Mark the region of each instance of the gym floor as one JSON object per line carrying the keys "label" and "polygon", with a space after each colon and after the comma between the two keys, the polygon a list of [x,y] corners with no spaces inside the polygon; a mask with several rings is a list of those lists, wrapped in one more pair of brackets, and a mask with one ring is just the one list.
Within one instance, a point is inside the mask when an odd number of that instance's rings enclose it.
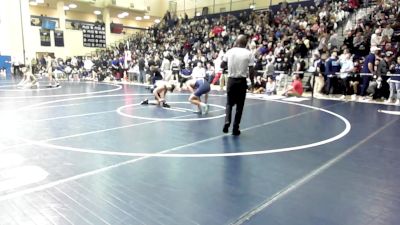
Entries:
{"label": "gym floor", "polygon": [[223,92],[212,92],[209,98],[210,112],[206,116],[193,113],[194,107],[187,102],[189,94],[184,92],[167,93],[167,102],[171,105],[170,109],[150,105],[140,106],[141,101],[152,96],[146,88],[141,86],[85,82],[62,82],[59,88],[46,88],[43,83],[38,89],[18,89],[13,81],[0,81],[0,224],[42,225],[49,224],[174,225],[210,225],[239,224],[264,225],[380,225],[399,224],[400,198],[400,137],[400,107],[394,106],[302,98],[268,98],[262,95],[248,95],[241,124],[242,134],[238,137],[222,133],[226,98]]}

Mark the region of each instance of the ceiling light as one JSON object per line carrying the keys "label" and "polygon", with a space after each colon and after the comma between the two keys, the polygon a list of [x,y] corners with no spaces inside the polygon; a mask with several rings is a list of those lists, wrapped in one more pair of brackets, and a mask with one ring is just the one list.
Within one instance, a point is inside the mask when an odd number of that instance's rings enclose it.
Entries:
{"label": "ceiling light", "polygon": [[147,20],[150,19],[150,16],[146,15],[143,17],[143,18]]}
{"label": "ceiling light", "polygon": [[44,0],[36,0],[36,3],[44,3]]}
{"label": "ceiling light", "polygon": [[70,4],[69,7],[70,8],[75,9],[73,8],[77,8],[77,5],[75,4]]}
{"label": "ceiling light", "polygon": [[251,4],[249,8],[251,9],[255,9],[255,5],[253,4]]}
{"label": "ceiling light", "polygon": [[142,21],[142,17],[138,16],[137,18],[136,16],[136,20],[140,21],[141,19]]}
{"label": "ceiling light", "polygon": [[201,13],[199,12],[195,14],[197,15],[195,16],[201,16]]}
{"label": "ceiling light", "polygon": [[154,22],[156,23],[160,23],[161,22],[160,19],[156,19]]}
{"label": "ceiling light", "polygon": [[128,12],[124,12],[120,14],[124,16],[124,17],[129,16],[129,13]]}
{"label": "ceiling light", "polygon": [[31,0],[30,5],[35,6],[39,5],[38,4],[37,2],[33,1],[32,2]]}
{"label": "ceiling light", "polygon": [[63,7],[65,11],[71,9],[67,6],[65,6]]}
{"label": "ceiling light", "polygon": [[122,19],[122,18],[126,17],[122,14],[118,14],[118,18]]}
{"label": "ceiling light", "polygon": [[97,10],[95,10],[94,13],[96,15],[101,15],[101,11]]}

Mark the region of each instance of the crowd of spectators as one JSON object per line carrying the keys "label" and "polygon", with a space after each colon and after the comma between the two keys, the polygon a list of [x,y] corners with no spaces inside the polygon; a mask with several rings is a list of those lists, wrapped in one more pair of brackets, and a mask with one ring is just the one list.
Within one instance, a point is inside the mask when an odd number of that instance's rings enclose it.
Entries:
{"label": "crowd of spectators", "polygon": [[398,1],[382,1],[370,14],[363,18],[357,20],[354,26],[346,26],[346,34],[342,45],[332,48],[328,51],[318,51],[314,56],[315,59],[312,68],[316,75],[315,79],[316,83],[314,91],[319,94],[342,94],[341,98],[346,98],[346,95],[351,95],[352,99],[356,99],[358,95],[364,100],[376,99],[391,102],[395,99],[397,104],[400,104],[399,99],[400,92],[398,86],[400,72],[399,67],[399,45],[400,37],[398,32],[394,32],[400,30],[400,21]]}
{"label": "crowd of spectators", "polygon": [[[223,55],[230,48],[239,34],[246,34],[249,38],[248,47],[251,51],[255,60],[254,71],[249,76],[249,91],[261,93],[267,90],[268,94],[274,94],[277,90],[269,90],[266,85],[279,89],[285,86],[291,75],[295,74],[306,83],[313,87],[315,93],[326,95],[340,93],[344,99],[347,95],[359,95],[365,98],[370,95],[375,99],[385,99],[391,101],[397,89],[397,103],[400,95],[399,87],[400,77],[387,77],[388,73],[400,74],[399,57],[399,36],[394,32],[400,28],[400,21],[398,1],[380,1],[372,13],[346,26],[346,33],[343,41],[337,31],[338,26],[344,26],[351,13],[355,11],[361,3],[356,0],[346,2],[342,1],[327,1],[320,5],[308,7],[299,6],[295,8],[283,3],[276,13],[269,10],[259,11],[245,10],[237,14],[222,14],[218,17],[202,17],[189,20],[187,15],[181,18],[167,13],[162,23],[132,37],[128,41],[120,43],[113,48],[109,48],[93,58],[89,57],[85,59],[73,57],[64,61],[58,60],[55,67],[60,68],[71,67],[68,72],[75,72],[101,81],[105,79],[127,80],[143,83],[154,84],[156,80],[175,80],[182,85],[189,79],[196,76],[205,76],[211,84],[224,86],[226,77],[220,66]],[[310,72],[315,76],[303,77]],[[41,58],[36,64],[45,63]]]}

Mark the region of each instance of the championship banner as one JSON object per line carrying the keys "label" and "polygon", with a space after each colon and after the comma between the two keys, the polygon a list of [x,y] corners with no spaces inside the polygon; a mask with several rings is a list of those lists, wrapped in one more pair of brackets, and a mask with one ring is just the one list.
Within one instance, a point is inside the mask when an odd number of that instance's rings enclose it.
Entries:
{"label": "championship banner", "polygon": [[59,31],[55,30],[54,33],[54,40],[55,46],[60,47],[64,47],[64,38],[63,31]]}
{"label": "championship banner", "polygon": [[106,46],[106,36],[105,25],[103,24],[84,24],[82,25],[83,39],[83,45],[84,47],[105,48]]}
{"label": "championship banner", "polygon": [[48,30],[42,30],[41,28],[40,32],[40,36],[41,46],[51,46],[51,44],[50,31]]}

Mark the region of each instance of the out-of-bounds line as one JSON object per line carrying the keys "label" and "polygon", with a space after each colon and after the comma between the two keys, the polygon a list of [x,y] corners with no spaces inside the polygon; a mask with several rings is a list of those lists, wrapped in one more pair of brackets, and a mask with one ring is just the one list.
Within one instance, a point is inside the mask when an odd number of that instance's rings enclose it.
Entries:
{"label": "out-of-bounds line", "polygon": [[[171,148],[161,152],[153,153],[138,153],[122,152],[106,151],[91,149],[87,149],[79,148],[64,146],[60,146],[52,144],[46,142],[64,139],[79,136],[91,134],[99,132],[97,131],[93,131],[82,134],[78,134],[56,138],[40,141],[34,141],[22,138],[17,138],[28,143],[30,142],[32,145],[36,145],[44,147],[76,152],[96,154],[107,155],[119,156],[142,157],[218,157],[231,156],[252,155],[252,153],[247,152],[229,153],[225,153],[217,154],[219,153],[199,154],[164,154],[167,152],[171,152],[179,150],[187,147],[194,146],[198,144],[209,142],[220,138],[225,136],[229,136],[231,134],[224,134],[205,139],[199,141],[193,142],[183,145]],[[312,112],[311,110],[305,112],[271,121],[253,126],[241,130],[246,131],[279,122],[290,119]],[[156,121],[150,121],[138,124],[128,125],[128,127],[158,122]],[[258,151],[253,154],[266,154]],[[100,132],[104,132],[104,130],[100,130]],[[269,152],[273,153],[276,151],[271,151]],[[120,127],[114,129],[120,129]]]}
{"label": "out-of-bounds line", "polygon": [[249,220],[257,214],[271,205],[277,201],[317,176],[325,171],[351,153],[359,147],[388,127],[399,119],[394,119],[366,137],[337,156],[323,164],[323,165],[315,169],[301,178],[295,181],[277,192],[265,201],[258,206],[247,212],[241,216],[235,221],[229,225],[241,225],[245,223],[245,222]]}
{"label": "out-of-bounds line", "polygon": [[400,115],[400,111],[396,111],[382,110],[378,110],[378,112],[392,115]]}
{"label": "out-of-bounds line", "polygon": [[[57,140],[57,138],[51,140],[37,141],[30,140],[18,137],[17,138],[28,143],[30,142],[34,145],[68,151],[96,154],[119,156],[140,157],[146,156],[159,157],[203,158],[208,157],[229,157],[242,156],[259,155],[300,150],[303,149],[320,146],[337,140],[343,137],[349,133],[351,129],[351,124],[347,119],[339,115],[325,109],[291,102],[284,102],[277,100],[275,101],[283,103],[297,105],[313,109],[308,111],[272,121],[242,129],[242,131],[245,131],[261,127],[278,122],[293,118],[315,111],[323,111],[336,117],[343,121],[346,127],[342,132],[335,136],[325,140],[308,144],[296,146],[274,149],[269,149],[257,151],[247,151],[227,153],[170,153],[166,154],[154,153],[137,153],[114,151],[110,151],[91,149],[78,148],[66,146],[62,146],[48,143],[45,142]],[[179,150],[180,149],[198,144],[215,140],[230,134],[224,134],[176,147],[170,149],[170,152]],[[81,136],[81,134],[75,134],[75,135],[58,138],[59,139],[63,139],[71,137]],[[87,133],[90,134],[100,132],[99,130]],[[346,103],[342,102],[331,105],[344,104]]]}

